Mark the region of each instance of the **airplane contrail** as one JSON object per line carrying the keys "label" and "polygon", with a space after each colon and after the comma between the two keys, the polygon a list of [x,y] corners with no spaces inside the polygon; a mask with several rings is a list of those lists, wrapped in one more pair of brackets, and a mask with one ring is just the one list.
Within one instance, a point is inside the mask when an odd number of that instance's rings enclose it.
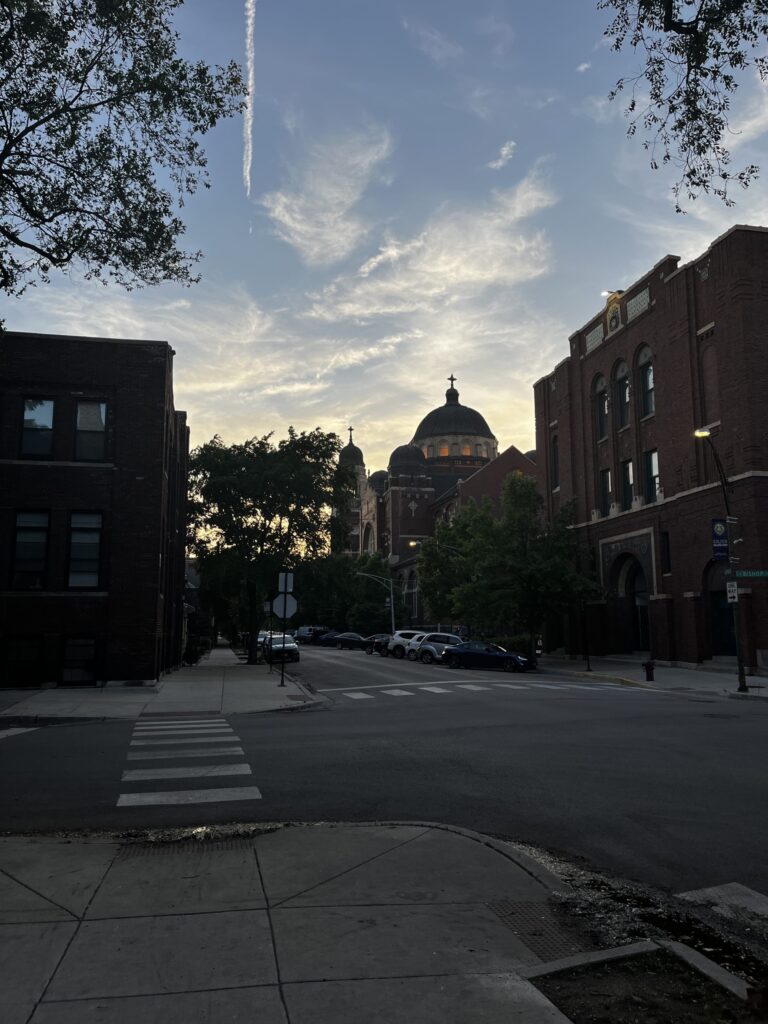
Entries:
{"label": "airplane contrail", "polygon": [[245,42],[248,96],[244,110],[243,121],[243,178],[247,196],[250,196],[252,151],[253,102],[255,87],[254,54],[254,33],[256,0],[245,0],[245,10],[246,32]]}

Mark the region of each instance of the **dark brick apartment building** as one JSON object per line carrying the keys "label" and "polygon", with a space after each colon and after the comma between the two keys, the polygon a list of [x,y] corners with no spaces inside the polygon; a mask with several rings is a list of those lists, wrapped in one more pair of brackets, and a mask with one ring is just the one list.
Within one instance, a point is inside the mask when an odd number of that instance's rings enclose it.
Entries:
{"label": "dark brick apartment building", "polygon": [[[737,226],[716,240],[703,255],[681,267],[678,257],[667,256],[624,292],[612,294],[602,312],[570,337],[570,355],[534,386],[539,482],[551,515],[567,500],[576,499],[578,534],[608,597],[585,610],[592,653],[650,651],[655,658],[678,663],[700,663],[735,655],[733,617],[726,599],[727,553],[715,538],[726,513],[723,491],[710,445],[694,437],[694,430],[707,426],[725,473],[731,513],[738,518],[743,541],[733,547],[740,572],[768,572],[768,229]],[[742,653],[747,667],[768,669],[768,578],[758,575],[739,579]],[[583,628],[575,615],[564,636],[551,638],[577,652],[583,649]]]}
{"label": "dark brick apartment building", "polygon": [[186,413],[174,411],[172,376],[173,351],[166,342],[77,337],[10,332],[0,334],[0,686],[94,685],[111,680],[153,679],[180,663],[182,645],[186,486],[188,443]]}

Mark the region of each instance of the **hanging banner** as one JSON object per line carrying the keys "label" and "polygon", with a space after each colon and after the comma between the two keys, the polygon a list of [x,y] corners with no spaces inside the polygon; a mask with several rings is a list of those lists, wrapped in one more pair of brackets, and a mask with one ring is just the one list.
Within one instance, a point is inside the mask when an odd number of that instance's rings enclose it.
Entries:
{"label": "hanging banner", "polygon": [[723,517],[718,519],[712,519],[712,543],[713,559],[718,560],[728,560],[729,556],[729,550],[727,524]]}

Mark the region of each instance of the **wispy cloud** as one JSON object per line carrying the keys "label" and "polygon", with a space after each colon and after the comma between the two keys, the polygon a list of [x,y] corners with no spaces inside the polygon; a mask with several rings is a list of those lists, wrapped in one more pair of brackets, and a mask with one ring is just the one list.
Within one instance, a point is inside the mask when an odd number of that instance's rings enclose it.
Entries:
{"label": "wispy cloud", "polygon": [[367,131],[313,146],[300,181],[289,188],[268,193],[261,197],[261,202],[273,222],[276,235],[297,250],[304,262],[311,266],[329,266],[339,262],[351,253],[367,235],[368,225],[362,216],[354,211],[378,167],[392,153],[392,140],[387,130],[377,125]]}
{"label": "wispy cloud", "polygon": [[477,30],[480,34],[491,36],[493,43],[493,54],[498,57],[503,56],[510,48],[514,40],[515,33],[511,26],[498,18],[493,14],[489,14],[481,19],[477,24]]}
{"label": "wispy cloud", "polygon": [[403,20],[403,28],[414,37],[417,46],[435,65],[442,66],[454,60],[463,54],[463,48],[449,39],[435,28]]}
{"label": "wispy cloud", "polygon": [[581,62],[576,68],[577,73],[583,73],[591,68],[591,62]]}
{"label": "wispy cloud", "polygon": [[247,196],[250,196],[252,156],[253,106],[255,87],[255,71],[254,38],[256,0],[245,0],[245,42],[247,81],[248,94],[243,114],[243,178]]}
{"label": "wispy cloud", "polygon": [[516,146],[516,142],[512,140],[506,140],[500,148],[498,157],[486,165],[491,169],[498,170],[504,167],[511,159],[514,153]]}

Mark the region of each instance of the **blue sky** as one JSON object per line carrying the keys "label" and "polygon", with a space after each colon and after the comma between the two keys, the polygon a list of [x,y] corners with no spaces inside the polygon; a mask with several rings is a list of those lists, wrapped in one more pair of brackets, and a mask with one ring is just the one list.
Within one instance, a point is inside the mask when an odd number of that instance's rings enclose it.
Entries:
{"label": "blue sky", "polygon": [[[255,0],[251,67],[255,88],[248,116],[221,124],[206,138],[212,186],[186,205],[187,245],[204,249],[203,282],[189,290],[171,285],[128,293],[81,281],[75,273],[6,304],[3,314],[10,329],[168,339],[175,348],[175,402],[189,412],[193,445],[218,433],[231,442],[272,430],[281,437],[289,426],[342,431],[351,422],[370,470],[385,467],[389,451],[409,439],[424,413],[442,402],[448,374],[456,373],[462,401],[484,413],[502,446],[533,447],[532,383],[568,354],[567,337],[601,309],[601,291],[626,287],[668,252],[692,259],[733,223],[768,224],[768,203],[760,180],[730,211],[716,201],[698,200],[684,217],[675,213],[669,177],[651,171],[639,139],[627,140],[621,102],[608,103],[607,92],[640,58],[612,52],[601,36],[608,19],[592,0],[487,0]],[[246,0],[188,0],[177,18],[184,54],[214,63],[236,58],[247,68]],[[734,163],[767,163],[768,99],[764,88],[749,74],[734,104]]]}

